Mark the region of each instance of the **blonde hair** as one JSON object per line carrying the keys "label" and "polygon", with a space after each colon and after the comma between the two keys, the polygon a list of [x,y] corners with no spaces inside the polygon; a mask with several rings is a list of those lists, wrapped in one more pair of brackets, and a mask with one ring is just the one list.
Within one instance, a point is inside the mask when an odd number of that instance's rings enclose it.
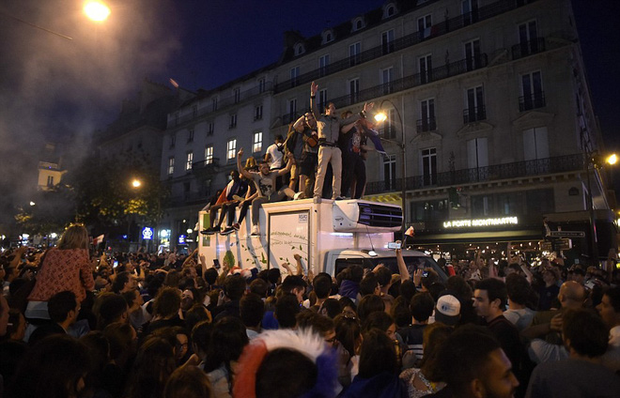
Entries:
{"label": "blonde hair", "polygon": [[57,247],[62,250],[79,249],[89,249],[89,236],[87,230],[83,224],[71,224],[65,231],[59,242]]}

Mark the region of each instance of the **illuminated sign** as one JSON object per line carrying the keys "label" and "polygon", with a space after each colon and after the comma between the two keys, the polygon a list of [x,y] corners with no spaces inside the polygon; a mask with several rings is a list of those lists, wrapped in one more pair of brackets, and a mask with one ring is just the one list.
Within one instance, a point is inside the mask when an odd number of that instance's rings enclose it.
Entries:
{"label": "illuminated sign", "polygon": [[149,227],[144,227],[142,230],[141,235],[142,233],[142,239],[145,240],[152,240],[153,238],[153,228]]}
{"label": "illuminated sign", "polygon": [[480,227],[491,226],[514,225],[518,225],[518,217],[503,217],[501,218],[473,219],[456,220],[446,221],[443,223],[443,227],[447,229],[452,228],[467,228]]}
{"label": "illuminated sign", "polygon": [[184,234],[180,235],[179,235],[178,239],[178,243],[181,244],[185,244],[186,242],[186,235],[182,235]]}

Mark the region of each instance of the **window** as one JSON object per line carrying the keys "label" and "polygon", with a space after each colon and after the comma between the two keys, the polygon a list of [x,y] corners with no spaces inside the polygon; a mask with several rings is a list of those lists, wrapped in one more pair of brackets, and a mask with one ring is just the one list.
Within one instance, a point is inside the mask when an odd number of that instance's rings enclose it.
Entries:
{"label": "window", "polygon": [[175,146],[176,140],[176,133],[171,133],[170,138],[170,148],[173,148]]}
{"label": "window", "polygon": [[290,76],[291,84],[292,86],[296,86],[299,82],[299,77],[300,71],[299,67],[295,67],[290,69]]}
{"label": "window", "polygon": [[302,55],[304,52],[305,54],[305,48],[303,43],[296,43],[294,47],[294,54],[297,56]]}
{"label": "window", "polygon": [[233,91],[234,98],[234,102],[235,104],[240,102],[241,95],[240,88],[235,88]]}
{"label": "window", "polygon": [[420,79],[421,85],[432,81],[432,61],[431,54],[427,54],[427,55],[420,57],[418,62],[419,66]]}
{"label": "window", "polygon": [[188,129],[188,137],[187,141],[188,143],[193,142],[194,138],[194,129],[192,128],[193,129]]}
{"label": "window", "polygon": [[437,180],[437,167],[436,148],[429,148],[421,151],[422,168],[423,176],[423,181],[424,185],[432,185],[436,184]]}
{"label": "window", "polygon": [[265,90],[265,80],[266,79],[262,78],[258,80],[258,83],[259,93],[263,93]]}
{"label": "window", "polygon": [[474,23],[478,21],[478,0],[462,0],[461,4],[462,8],[463,24],[466,26],[470,24]]}
{"label": "window", "polygon": [[214,149],[212,145],[210,145],[205,147],[205,153],[204,157],[205,161],[205,165],[209,165],[214,163]]}
{"label": "window", "polygon": [[471,71],[480,68],[482,65],[481,61],[480,40],[476,39],[465,43],[465,52],[467,71]]}
{"label": "window", "polygon": [[262,104],[255,107],[254,116],[254,120],[261,120],[263,116],[263,106]]}
{"label": "window", "polygon": [[237,114],[231,114],[230,117],[229,129],[235,128],[237,125]]}
{"label": "window", "polygon": [[47,176],[47,186],[49,187],[53,187],[54,185],[54,177],[52,176]]}
{"label": "window", "polygon": [[361,42],[356,42],[358,43],[351,44],[349,47],[349,54],[350,66],[358,65],[361,61]]}
{"label": "window", "polygon": [[384,18],[388,18],[393,16],[396,12],[396,9],[394,5],[391,4],[387,6],[384,11]]}
{"label": "window", "polygon": [[545,98],[542,83],[542,77],[540,71],[530,73],[521,76],[521,84],[522,96],[520,99],[520,111],[524,111],[544,107],[545,105]]}
{"label": "window", "polygon": [[229,139],[227,142],[227,160],[231,160],[236,159],[236,146],[237,142],[236,138],[232,138],[234,139]]}
{"label": "window", "polygon": [[175,159],[172,155],[168,160],[168,167],[167,172],[168,176],[172,176],[174,172],[174,167]]}
{"label": "window", "polygon": [[518,26],[519,33],[520,55],[521,57],[537,53],[539,50],[537,30],[537,26],[536,21],[529,21],[529,22],[522,24]]}
{"label": "window", "polygon": [[390,190],[396,190],[396,155],[385,155],[383,162],[383,176],[385,184],[385,189],[389,191]]}
{"label": "window", "polygon": [[434,99],[429,99],[421,101],[420,108],[421,118],[418,122],[417,126],[418,130],[418,133],[424,132],[435,131],[436,127]]}
{"label": "window", "polygon": [[262,132],[258,131],[260,132],[254,132],[253,137],[253,151],[254,153],[262,151],[262,144],[263,136]]}
{"label": "window", "polygon": [[295,117],[297,113],[297,101],[296,99],[292,99],[288,101],[288,110],[290,118],[290,120],[293,120]]}
{"label": "window", "polygon": [[218,109],[218,98],[216,97],[215,96],[212,100],[212,110],[215,111]]}
{"label": "window", "polygon": [[549,147],[547,127],[538,127],[525,130],[523,131],[524,151],[524,161],[546,159],[549,157]]}
{"label": "window", "polygon": [[[488,166],[488,147],[487,138],[475,138],[467,141],[468,165],[468,169],[476,169]],[[480,178],[476,179],[480,181]]]}
{"label": "window", "polygon": [[494,203],[492,195],[477,195],[477,196],[471,196],[472,216],[477,217],[483,217],[490,216],[494,214]]}
{"label": "window", "polygon": [[207,123],[207,136],[212,136],[214,133],[214,121],[213,123],[212,121]]}
{"label": "window", "polygon": [[383,123],[382,127],[380,132],[381,132],[384,138],[389,139],[396,139],[396,133],[394,124],[395,116],[395,110],[391,107],[386,113],[387,118]]}
{"label": "window", "polygon": [[448,219],[449,210],[448,199],[442,199],[438,200],[429,200],[421,202],[411,202],[411,219],[415,222],[441,222]]}
{"label": "window", "polygon": [[386,54],[390,53],[394,51],[394,30],[390,30],[385,32],[384,33],[383,31],[381,40],[382,44],[382,54]]}
{"label": "window", "polygon": [[350,104],[354,104],[358,102],[359,100],[359,95],[360,87],[359,78],[354,78],[356,79],[353,79],[348,82],[349,100]]}
{"label": "window", "polygon": [[477,87],[468,89],[466,96],[467,105],[464,111],[464,122],[465,124],[483,120],[487,119],[486,118],[486,112],[484,102],[484,94],[482,85]]}
{"label": "window", "polygon": [[192,169],[193,165],[193,152],[187,152],[186,157],[186,161],[185,170],[188,171]]}
{"label": "window", "polygon": [[361,29],[365,26],[363,18],[359,17],[358,17],[354,19],[352,25],[352,31],[357,31]]}
{"label": "window", "polygon": [[321,56],[319,60],[319,68],[320,76],[325,76],[327,73],[327,69],[329,65],[329,62],[330,58],[328,54]]}
{"label": "window", "polygon": [[381,72],[382,87],[383,95],[385,95],[389,94],[393,91],[392,76],[393,68],[389,68],[383,69]]}
{"label": "window", "polygon": [[430,14],[425,16],[418,18],[417,22],[418,26],[418,31],[420,40],[423,40],[430,37],[431,35],[432,21],[432,17]]}
{"label": "window", "polygon": [[326,105],[327,107],[328,100],[328,96],[327,89],[320,89],[318,97],[319,97],[318,104],[319,112],[324,112]]}

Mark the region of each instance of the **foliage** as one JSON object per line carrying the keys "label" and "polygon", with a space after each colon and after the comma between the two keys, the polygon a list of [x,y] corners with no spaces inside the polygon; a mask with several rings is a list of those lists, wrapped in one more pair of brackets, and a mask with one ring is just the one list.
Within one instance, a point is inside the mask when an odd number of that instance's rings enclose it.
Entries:
{"label": "foliage", "polygon": [[74,221],[75,213],[75,201],[74,192],[62,183],[52,189],[45,191],[39,191],[31,197],[33,203],[18,207],[18,212],[15,216],[15,220],[20,227],[20,231],[28,233],[33,235],[36,234],[46,235],[55,232],[61,231],[70,223]]}

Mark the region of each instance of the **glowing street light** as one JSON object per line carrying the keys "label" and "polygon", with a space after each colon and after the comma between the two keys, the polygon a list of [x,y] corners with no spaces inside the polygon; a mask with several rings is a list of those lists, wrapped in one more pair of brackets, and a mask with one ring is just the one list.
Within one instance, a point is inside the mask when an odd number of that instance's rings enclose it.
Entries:
{"label": "glowing street light", "polygon": [[83,10],[88,17],[92,20],[97,22],[101,22],[106,20],[110,14],[110,8],[103,3],[99,1],[89,1],[91,0],[85,2]]}
{"label": "glowing street light", "polygon": [[33,201],[30,201],[29,204],[30,206],[34,206],[37,204]]}
{"label": "glowing street light", "polygon": [[618,156],[615,154],[611,154],[611,155],[607,157],[606,162],[611,165],[615,165],[616,164],[618,160]]}
{"label": "glowing street light", "polygon": [[134,179],[131,184],[135,188],[139,188],[141,185],[141,181],[137,179]]}

